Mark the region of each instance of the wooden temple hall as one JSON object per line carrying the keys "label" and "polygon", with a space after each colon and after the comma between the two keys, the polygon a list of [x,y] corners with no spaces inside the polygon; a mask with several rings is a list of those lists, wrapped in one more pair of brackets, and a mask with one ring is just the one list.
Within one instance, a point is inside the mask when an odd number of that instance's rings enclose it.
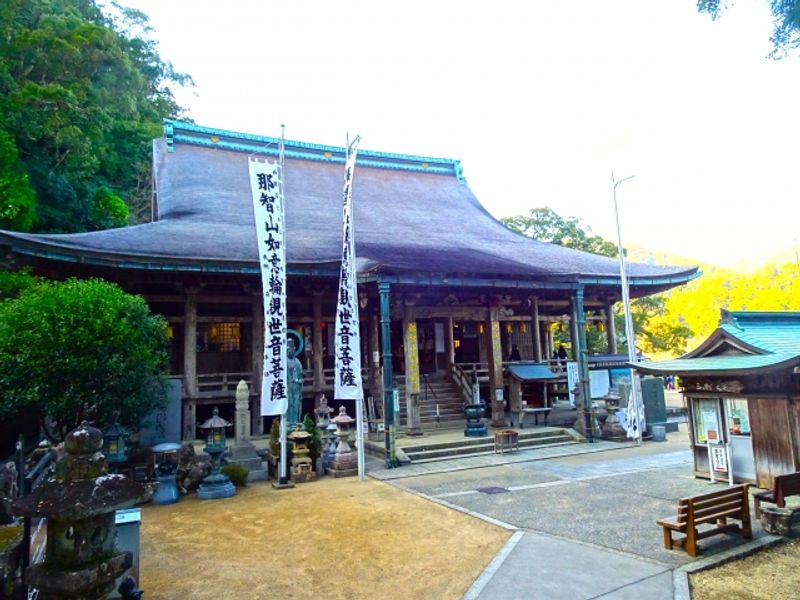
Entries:
{"label": "wooden temple hall", "polygon": [[[571,328],[572,348],[588,393],[584,326],[597,320],[606,323],[610,352],[616,352],[612,307],[621,298],[618,261],[530,239],[511,231],[492,217],[470,190],[459,161],[360,150],[354,178],[354,213],[365,396],[373,396],[378,419],[383,414],[380,398],[392,398],[387,386],[400,388],[400,426],[416,430],[434,418],[460,420],[474,368],[489,376],[481,396],[490,404],[493,424],[505,422],[503,365],[516,345],[522,360],[543,362],[553,355],[552,328]],[[255,154],[276,158],[279,140],[166,120],[163,136],[153,142],[152,223],[80,234],[46,235],[0,231],[0,250],[18,264],[30,264],[36,273],[52,278],[103,277],[142,297],[170,322],[170,373],[183,381],[183,437],[195,438],[197,421],[209,414],[213,404],[232,414],[235,388],[241,378],[250,384],[253,415],[258,415],[264,324],[259,265],[248,175],[248,156]],[[332,401],[334,327],[340,256],[344,149],[288,140],[285,155],[284,184],[286,203],[289,325],[304,341],[299,357],[305,368],[303,413],[309,413],[322,393]],[[631,297],[650,295],[684,283],[698,275],[695,268],[628,264]],[[263,432],[262,418],[254,416],[254,433]]]}

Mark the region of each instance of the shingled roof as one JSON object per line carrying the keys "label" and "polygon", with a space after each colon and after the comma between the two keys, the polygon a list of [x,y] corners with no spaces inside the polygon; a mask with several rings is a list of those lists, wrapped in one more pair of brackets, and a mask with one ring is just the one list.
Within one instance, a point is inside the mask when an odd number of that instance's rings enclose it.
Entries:
{"label": "shingled roof", "polygon": [[[359,272],[466,274],[473,276],[524,279],[559,279],[579,277],[618,278],[618,261],[530,239],[507,229],[484,209],[463,178],[459,161],[360,151],[354,181],[354,195],[357,266]],[[150,223],[118,229],[67,235],[43,235],[0,232],[0,242],[10,243],[20,252],[131,267],[203,270],[259,272],[248,173],[248,156],[253,153],[276,155],[278,140],[166,121],[165,137],[154,140],[155,220]],[[343,148],[287,141],[284,175],[287,217],[287,260],[291,268],[338,266],[341,243],[341,201]],[[688,281],[698,274],[696,268],[630,264],[631,283],[667,287]]]}

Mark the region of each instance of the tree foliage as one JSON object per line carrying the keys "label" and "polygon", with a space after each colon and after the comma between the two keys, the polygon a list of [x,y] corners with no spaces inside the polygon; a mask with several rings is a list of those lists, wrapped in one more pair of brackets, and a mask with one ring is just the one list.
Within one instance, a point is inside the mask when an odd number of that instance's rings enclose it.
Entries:
{"label": "tree foliage", "polygon": [[720,309],[735,311],[741,310],[758,311],[800,311],[800,260],[780,266],[766,265],[752,274],[743,274],[727,271],[720,271],[709,273],[679,289],[669,292],[665,307],[665,320],[673,324],[687,326],[695,333],[692,344],[697,344],[707,337],[719,324]]}
{"label": "tree foliage", "polygon": [[[800,47],[800,2],[796,0],[769,0],[770,10],[774,20],[774,28],[770,40],[773,45],[773,50],[770,55],[773,58],[780,58],[787,55],[792,51]],[[714,19],[718,19],[728,6],[727,0],[697,0],[697,7],[699,11],[710,15]]]}
{"label": "tree foliage", "polygon": [[566,247],[610,257],[618,256],[617,245],[597,235],[592,235],[590,227],[584,225],[580,217],[562,217],[549,207],[531,209],[527,215],[519,215],[500,219],[504,224],[511,229],[528,237]]}
{"label": "tree foliage", "polygon": [[[617,245],[597,235],[591,234],[591,229],[583,224],[579,217],[563,218],[549,207],[531,209],[528,214],[501,219],[506,226],[528,237],[566,247],[611,257],[619,256]],[[643,352],[678,354],[685,350],[693,331],[684,323],[672,322],[667,319],[667,296],[663,294],[635,299],[631,303],[631,312],[637,337],[637,345]],[[587,346],[590,353],[596,354],[609,352],[606,334],[590,328],[587,332]],[[623,308],[619,303],[616,310],[615,321],[619,351],[626,352],[625,332]],[[569,332],[561,331],[556,333],[556,341],[568,346]]]}
{"label": "tree foliage", "polygon": [[[7,0],[0,4],[0,157],[4,158],[0,172],[0,227],[48,232],[81,231],[123,225],[128,221],[128,206],[137,214],[143,204],[148,204],[151,140],[159,134],[161,119],[181,113],[169,88],[191,82],[187,76],[177,73],[159,57],[155,43],[147,38],[147,18],[139,11],[117,8],[115,15],[104,13],[94,0]],[[3,205],[18,207],[9,217],[3,215]],[[35,192],[35,204],[31,207],[30,188]]]}
{"label": "tree foliage", "polygon": [[55,439],[61,439],[84,419],[101,423],[109,422],[114,412],[119,410],[121,423],[136,428],[142,418],[162,404],[164,396],[163,385],[166,363],[165,347],[167,326],[163,318],[151,314],[147,305],[141,297],[129,295],[116,286],[100,280],[73,280],[63,282],[38,282],[23,289],[16,298],[0,302],[0,418],[9,418],[23,411],[37,411],[46,418],[47,430]]}

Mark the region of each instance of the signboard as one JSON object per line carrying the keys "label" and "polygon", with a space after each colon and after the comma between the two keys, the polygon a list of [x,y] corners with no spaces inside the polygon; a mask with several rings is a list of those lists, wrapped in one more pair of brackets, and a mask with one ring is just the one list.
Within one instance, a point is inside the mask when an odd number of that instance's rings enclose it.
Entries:
{"label": "signboard", "polygon": [[727,473],[728,469],[727,453],[725,444],[717,444],[711,448],[711,463],[714,471],[720,473]]}
{"label": "signboard", "polygon": [[579,378],[578,375],[578,366],[577,362],[572,361],[566,363],[567,380],[567,384],[569,395],[570,406],[575,407],[575,398],[574,391],[578,383]]}
{"label": "signboard", "polygon": [[589,371],[590,383],[590,392],[592,398],[601,398],[607,395],[610,390],[610,382],[608,370],[602,369],[604,370]]}

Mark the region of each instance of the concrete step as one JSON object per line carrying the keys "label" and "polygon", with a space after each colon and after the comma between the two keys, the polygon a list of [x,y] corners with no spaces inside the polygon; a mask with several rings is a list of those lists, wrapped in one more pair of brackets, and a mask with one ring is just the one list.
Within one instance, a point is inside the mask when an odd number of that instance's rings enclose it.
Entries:
{"label": "concrete step", "polygon": [[[450,459],[463,456],[471,456],[495,453],[494,438],[477,438],[484,441],[479,444],[450,447],[434,448],[427,450],[420,450],[408,448],[403,448],[412,463],[431,462],[429,461]],[[519,440],[519,446],[520,450],[527,448],[571,444],[579,443],[571,436],[567,434],[557,434],[536,438]]]}

